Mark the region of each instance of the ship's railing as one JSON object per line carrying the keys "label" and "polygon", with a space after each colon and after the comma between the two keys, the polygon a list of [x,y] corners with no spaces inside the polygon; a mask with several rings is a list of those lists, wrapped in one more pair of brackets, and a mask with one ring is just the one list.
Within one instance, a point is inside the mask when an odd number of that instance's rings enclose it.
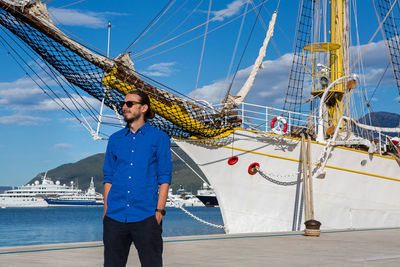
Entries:
{"label": "ship's railing", "polygon": [[[286,121],[287,127],[286,134],[291,133],[293,127],[296,127],[296,132],[299,132],[308,128],[312,127],[316,130],[317,120],[316,116],[281,109],[265,106],[254,104],[245,103],[241,103],[238,107],[232,110],[234,112],[241,118],[242,122],[242,128],[248,129],[248,128],[262,131],[271,132],[274,125],[272,122],[278,118],[282,118]],[[214,108],[219,109],[220,105]]]}

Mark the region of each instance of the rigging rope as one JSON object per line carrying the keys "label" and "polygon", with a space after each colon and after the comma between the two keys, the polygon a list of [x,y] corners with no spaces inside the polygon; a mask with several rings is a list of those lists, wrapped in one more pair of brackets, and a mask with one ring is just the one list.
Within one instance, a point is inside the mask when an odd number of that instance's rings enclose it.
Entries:
{"label": "rigging rope", "polygon": [[[279,24],[278,24],[274,26],[277,27],[280,31],[279,35],[284,37],[289,44],[290,42],[289,37],[287,33],[281,28]],[[281,53],[279,48],[273,38],[271,41],[271,42],[273,46],[276,53],[277,53],[278,57],[282,57],[282,53]],[[260,20],[263,27],[266,32],[268,31],[268,28],[262,17],[263,16],[260,16]],[[271,12],[264,6],[263,9],[265,9],[269,17],[273,17],[272,16]],[[280,4],[280,0],[279,0],[276,9],[275,7],[276,12],[279,8]],[[254,1],[252,0],[250,0],[253,7],[255,6]],[[290,71],[289,67],[288,69],[288,73]]]}
{"label": "rigging rope", "polygon": [[[44,61],[45,65],[41,64],[17,42],[2,28],[1,30],[16,44],[14,45],[9,44],[1,35],[0,37],[3,41],[1,42],[8,52],[18,65],[35,84],[54,102],[63,110],[67,112],[72,117],[76,119],[84,128],[92,133],[90,125],[83,114],[81,109],[85,110],[94,122],[98,120],[96,114],[93,114],[98,111],[80,94],[78,90],[66,81],[64,77],[59,75],[49,66],[48,62]],[[14,49],[17,47],[22,50],[36,65],[40,69],[55,81],[60,88],[62,89],[72,105],[81,116],[85,123],[81,120],[57,92],[53,90],[49,84],[45,80],[41,78],[40,74],[32,68],[30,64],[24,60],[22,56]],[[64,83],[76,93],[75,97],[67,90],[60,80],[60,79],[64,81]],[[29,68],[32,73],[39,79],[37,80],[29,74],[19,61]],[[118,124],[106,122],[105,125],[114,126]],[[38,80],[43,83],[43,85],[39,84]],[[101,133],[105,136],[108,134]],[[47,69],[43,67],[47,65]],[[11,55],[10,49],[13,53]],[[45,88],[51,93],[47,92]],[[82,101],[78,101],[79,98]],[[31,48],[31,52],[33,52]]]}
{"label": "rigging rope", "polygon": [[[169,17],[160,25],[150,34],[143,40],[139,43],[136,45],[135,49],[139,49],[137,48],[152,36],[164,25],[171,19],[175,16],[178,11],[186,5],[189,0],[186,0],[173,14]],[[165,38],[164,36],[163,40]]]}
{"label": "rigging rope", "polygon": [[[397,0],[395,0],[384,18],[380,23],[377,29],[373,35],[370,39],[367,44],[361,52],[361,53],[357,59],[354,62],[350,69],[350,71],[353,69],[360,59],[360,58],[366,51],[366,50],[370,44],[374,39],[376,36],[376,35],[382,27],[384,23],[388,17],[390,13],[391,13],[393,8],[397,2]],[[375,10],[376,10],[375,3],[375,1],[373,0]]]}
{"label": "rigging rope", "polygon": [[[179,205],[179,203],[172,198],[168,198],[173,202],[174,202],[175,206],[179,208],[183,211],[188,215],[198,221],[204,224],[208,225],[212,227],[223,229],[226,231],[226,227],[223,225],[219,225],[212,223],[206,221],[202,219],[190,212],[183,208],[183,205]],[[176,156],[192,171],[206,184],[209,185],[209,183],[202,178],[184,159],[178,155],[178,153],[173,150],[172,146],[171,145],[171,150],[175,156]]]}
{"label": "rigging rope", "polygon": [[203,183],[207,184],[209,186],[211,185],[198,173],[180,156],[179,155],[178,153],[173,150],[172,146],[171,145],[171,150],[175,156],[177,156],[185,165],[203,181]]}
{"label": "rigging rope", "polygon": [[154,25],[154,21],[157,20],[157,22],[159,18],[164,11],[169,7],[171,2],[174,1],[175,3],[175,0],[170,0],[160,11],[152,20],[142,31],[134,40],[125,50],[123,53],[125,54],[139,39]]}
{"label": "rigging rope", "polygon": [[192,12],[188,14],[189,15],[185,17],[183,21],[179,24],[165,36],[160,40],[160,42],[164,40],[170,35],[173,33],[183,25],[184,25],[187,20],[195,13],[204,0],[201,0],[198,4],[192,11]]}
{"label": "rigging rope", "polygon": [[[46,62],[66,79],[68,84],[79,87],[93,97],[101,101],[104,97],[104,86],[112,87],[110,94],[111,98],[105,98],[105,104],[111,108],[119,106],[117,111],[121,112],[120,102],[128,91],[135,90],[142,90],[148,93],[157,114],[156,118],[150,121],[153,125],[168,133],[170,136],[183,137],[195,136],[220,138],[223,133],[229,134],[239,123],[237,115],[220,115],[213,109],[182,94],[183,98],[164,89],[169,87],[163,86],[161,90],[153,85],[161,85],[157,82],[147,83],[152,80],[137,72],[129,65],[131,61],[122,61],[130,58],[128,55],[112,60],[92,52],[62,33],[48,18],[44,4],[39,2],[29,3],[25,8],[20,7],[10,8],[10,4],[0,0],[1,9],[0,14],[0,23],[19,38]],[[103,76],[105,71],[107,75]]]}
{"label": "rigging rope", "polygon": [[254,31],[256,23],[257,23],[261,10],[266,0],[265,0],[259,5],[259,9],[256,18],[254,22],[248,38],[241,56],[238,63],[237,67],[231,81],[227,91],[223,100],[223,102],[224,104],[227,100],[229,95],[234,81],[237,74],[247,48],[250,41],[250,39]]}
{"label": "rigging rope", "polygon": [[[234,61],[237,50],[239,43],[241,35],[243,28],[244,23],[246,16],[245,14],[242,18],[241,24],[238,32],[238,36],[237,36],[234,48],[232,55],[231,61],[229,66],[227,75],[225,81],[225,83],[227,83],[230,76]],[[245,13],[246,15],[248,8],[248,3],[245,7],[244,15]],[[253,4],[253,1],[250,2]]]}
{"label": "rigging rope", "polygon": [[[31,55],[17,42],[6,32],[2,29],[3,32],[24,52],[33,62],[48,75],[61,87],[66,94],[71,100],[72,104],[74,105],[77,110],[79,110],[79,109],[72,100],[73,98],[69,93],[64,87],[60,81],[61,78],[69,88],[70,87],[81,99],[83,103],[86,103],[86,107],[90,109],[89,110],[92,115],[92,119],[95,119],[97,115],[92,112],[96,111],[81,95],[78,90],[66,81],[64,77],[56,74],[53,69],[49,66],[48,62],[44,62],[48,69],[46,69]],[[11,48],[13,47],[5,41],[8,45],[14,52],[23,61],[26,66],[27,64],[18,54],[15,49]],[[54,93],[55,97],[61,101],[61,98]],[[34,72],[37,77],[40,78],[37,72]],[[45,84],[49,89],[51,89],[49,85]],[[80,102],[76,102],[80,105],[81,108],[85,108],[78,103]],[[33,52],[31,48],[28,47],[32,53]],[[32,67],[30,69],[33,71]]]}
{"label": "rigging rope", "polygon": [[85,0],[78,0],[78,1],[71,3],[60,7],[54,8],[57,9],[62,9],[70,6],[75,5],[82,2],[87,1]]}
{"label": "rigging rope", "polygon": [[[139,62],[150,58],[167,52],[191,42],[204,36],[204,34],[202,34],[198,36],[191,39],[187,41],[177,45],[171,48],[165,50],[144,58],[140,59],[135,59],[135,62]],[[209,34],[231,23],[243,16],[247,14],[253,10],[249,10],[246,14],[243,14],[221,25],[213,29],[208,31],[208,35]],[[141,54],[138,53],[139,55],[140,56],[144,54],[145,53]],[[132,57],[136,56],[134,55],[130,56]],[[168,42],[170,41],[165,41]]]}
{"label": "rigging rope", "polygon": [[[33,82],[51,99],[58,105],[60,106],[60,108],[68,113],[72,116],[76,118],[81,124],[83,123],[68,107],[63,101],[59,101],[62,103],[60,103],[54,99],[54,97],[49,94],[48,93],[48,92],[41,87],[37,80],[33,78],[16,58],[12,53],[8,52],[8,54],[15,60],[18,65]],[[47,86],[48,86],[41,78],[40,76],[37,76],[37,74],[27,63],[23,58],[19,56],[19,54],[14,51],[13,51],[28,68],[35,73],[36,76]],[[7,46],[11,49],[14,50],[5,40],[0,34],[0,42],[8,51]],[[58,98],[57,94],[54,93],[50,87],[47,88]]]}
{"label": "rigging rope", "polygon": [[207,37],[208,28],[210,15],[211,12],[212,0],[209,0],[209,6],[207,15],[207,19],[205,27],[205,31],[203,41],[202,48],[199,65],[198,70],[195,87],[195,91],[197,89],[200,75],[201,69],[202,64],[203,60],[205,45]]}
{"label": "rigging rope", "polygon": [[380,85],[380,84],[384,77],[390,65],[390,62],[389,62],[386,67],[378,82],[378,83],[375,88],[372,94],[366,104],[369,105],[371,105],[368,103],[370,103],[376,91]]}
{"label": "rigging rope", "polygon": [[[243,3],[214,17],[208,21],[205,22],[182,33],[163,42],[161,42],[140,52],[131,55],[132,58],[140,56],[148,52],[165,44],[170,42],[199,28],[203,26],[207,23],[214,21],[221,17],[225,15],[226,13],[231,12],[239,8],[243,5],[249,1],[247,1]],[[238,17],[232,20],[232,21],[238,18]],[[211,30],[209,33],[212,32]],[[265,1],[267,0],[263,0]]]}

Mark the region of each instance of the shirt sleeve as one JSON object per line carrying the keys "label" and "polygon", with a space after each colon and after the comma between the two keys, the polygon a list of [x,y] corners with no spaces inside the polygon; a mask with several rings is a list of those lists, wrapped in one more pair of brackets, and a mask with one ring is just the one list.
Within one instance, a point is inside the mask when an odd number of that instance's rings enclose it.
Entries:
{"label": "shirt sleeve", "polygon": [[157,172],[158,178],[158,184],[161,184],[166,183],[171,184],[172,164],[171,157],[170,144],[170,140],[168,136],[164,132],[162,136],[160,139],[160,144],[158,148],[157,154],[158,164],[157,163],[158,168]]}
{"label": "shirt sleeve", "polygon": [[111,138],[110,138],[108,143],[107,146],[104,163],[103,167],[103,171],[104,183],[111,183],[112,185],[112,180],[114,173],[116,164],[116,160],[115,156],[113,152],[113,143]]}

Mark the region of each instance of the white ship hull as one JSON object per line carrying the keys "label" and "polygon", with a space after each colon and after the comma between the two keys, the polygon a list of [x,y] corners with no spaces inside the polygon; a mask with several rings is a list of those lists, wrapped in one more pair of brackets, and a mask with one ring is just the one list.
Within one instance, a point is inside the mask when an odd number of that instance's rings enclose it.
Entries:
{"label": "white ship hull", "polygon": [[[302,178],[301,147],[301,140],[293,138],[279,138],[274,134],[258,133],[242,130],[238,130],[226,138],[214,141],[174,140],[195,162],[207,177],[214,189],[219,202],[224,222],[228,233],[271,232],[282,231],[290,231],[304,229],[303,203],[301,198],[302,184],[288,185],[267,180],[258,173],[251,176],[248,172],[249,165],[255,162],[260,163],[260,169],[270,174],[271,178],[283,182],[291,182]],[[325,169],[326,173],[325,178],[319,179],[313,178],[315,219],[322,223],[321,229],[332,229],[378,227],[395,227],[400,226],[400,168],[396,160],[390,157],[354,150],[342,147],[334,147]],[[316,163],[322,156],[324,145],[312,142],[311,148],[312,162]],[[239,160],[235,165],[228,165],[228,159],[233,156],[237,156]],[[313,165],[314,172],[321,167]]]}
{"label": "white ship hull", "polygon": [[14,208],[33,207],[48,207],[48,203],[42,198],[32,197],[0,197],[0,207],[3,208]]}

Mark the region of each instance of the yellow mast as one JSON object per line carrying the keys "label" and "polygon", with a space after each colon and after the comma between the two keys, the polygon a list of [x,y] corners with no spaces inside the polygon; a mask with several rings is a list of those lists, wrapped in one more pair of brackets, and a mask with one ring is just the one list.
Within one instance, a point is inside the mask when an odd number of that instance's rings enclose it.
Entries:
{"label": "yellow mast", "polygon": [[[310,53],[310,57],[309,62],[303,62],[305,68],[312,76],[312,94],[321,97],[330,83],[348,74],[348,51],[347,46],[348,39],[347,10],[348,0],[330,0],[330,42],[311,43],[303,47],[304,53]],[[327,100],[325,102],[326,107],[324,113],[327,112],[324,118],[326,128],[331,126],[335,126],[343,115],[344,111],[344,107],[343,98],[345,91],[344,81],[336,84],[329,89]],[[316,10],[316,15],[320,12]]]}
{"label": "yellow mast", "polygon": [[[330,54],[332,65],[331,64],[330,80],[331,82],[345,75],[344,70],[344,64],[343,46],[345,37],[344,20],[345,19],[344,12],[344,0],[331,0],[331,43],[339,44],[341,48],[331,51],[331,56]],[[344,84],[340,83],[333,87],[330,91],[334,91],[334,95],[330,99],[327,104],[328,108],[328,117],[333,126],[336,126],[337,122],[343,114],[343,106]]]}

